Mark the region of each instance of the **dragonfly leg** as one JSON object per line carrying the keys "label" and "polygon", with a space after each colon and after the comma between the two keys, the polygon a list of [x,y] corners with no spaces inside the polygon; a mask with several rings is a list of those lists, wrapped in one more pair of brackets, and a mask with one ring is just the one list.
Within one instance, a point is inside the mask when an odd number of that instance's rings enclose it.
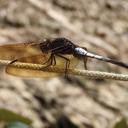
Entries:
{"label": "dragonfly leg", "polygon": [[[49,58],[43,63],[43,65],[51,63],[50,64],[50,65],[56,65],[56,60],[54,54],[51,54]],[[51,61],[52,61],[53,62],[51,62]],[[54,61],[54,64],[53,63]]]}
{"label": "dragonfly leg", "polygon": [[[52,65],[55,66],[56,64],[56,59],[54,55],[53,58]],[[53,63],[54,61],[54,65]]]}
{"label": "dragonfly leg", "polygon": [[84,67],[87,71],[87,57],[84,57],[84,61],[83,59],[84,63]]}
{"label": "dragonfly leg", "polygon": [[44,65],[50,62],[51,60],[52,55],[50,55],[50,57],[42,64]]}
{"label": "dragonfly leg", "polygon": [[12,64],[16,62],[17,61],[19,60],[16,59],[12,61],[8,64]]}
{"label": "dragonfly leg", "polygon": [[70,64],[70,60],[67,58],[61,55],[57,54],[55,55],[58,56],[66,60],[66,61],[65,74],[66,79],[68,77],[67,72],[68,67],[69,69]]}
{"label": "dragonfly leg", "polygon": [[[49,63],[44,67],[43,68],[43,69],[47,68],[52,65],[54,65],[56,64],[56,62],[54,54],[51,54],[51,55],[48,60],[44,63],[43,64]],[[53,63],[54,61],[54,64]]]}

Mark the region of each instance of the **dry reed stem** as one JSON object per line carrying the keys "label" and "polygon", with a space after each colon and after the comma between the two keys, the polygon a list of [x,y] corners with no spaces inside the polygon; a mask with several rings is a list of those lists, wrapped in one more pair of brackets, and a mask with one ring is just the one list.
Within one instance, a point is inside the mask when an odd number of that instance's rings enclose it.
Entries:
{"label": "dry reed stem", "polygon": [[[73,75],[83,76],[91,79],[110,79],[115,80],[128,81],[128,75],[126,74],[109,73],[108,72],[92,71],[86,70],[72,69],[68,69],[68,72],[66,73]],[[41,70],[45,72],[45,71],[49,72],[64,73],[65,71],[66,70],[62,68],[52,67],[52,66],[46,69],[42,69],[46,66],[44,65],[38,64],[26,63],[16,62],[11,65],[18,68],[30,69],[35,70]],[[7,65],[12,61],[6,60],[0,60],[0,65],[6,66]]]}

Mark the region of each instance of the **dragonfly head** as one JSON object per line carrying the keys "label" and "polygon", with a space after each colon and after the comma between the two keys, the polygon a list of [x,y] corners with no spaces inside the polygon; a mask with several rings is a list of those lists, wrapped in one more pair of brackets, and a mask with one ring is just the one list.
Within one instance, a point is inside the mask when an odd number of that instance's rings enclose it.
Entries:
{"label": "dragonfly head", "polygon": [[49,51],[50,50],[50,46],[51,40],[49,39],[43,39],[45,40],[41,40],[40,43],[40,47],[42,51],[42,52]]}

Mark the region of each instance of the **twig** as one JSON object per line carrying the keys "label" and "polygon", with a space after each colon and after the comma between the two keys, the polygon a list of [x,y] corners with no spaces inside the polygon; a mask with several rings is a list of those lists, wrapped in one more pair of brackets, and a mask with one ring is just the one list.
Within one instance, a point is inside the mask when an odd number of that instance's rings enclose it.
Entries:
{"label": "twig", "polygon": [[[68,72],[67,73],[69,74],[82,76],[93,79],[111,79],[115,80],[128,81],[128,75],[126,74],[122,74],[110,73],[106,72],[94,71],[85,70],[73,69],[68,69]],[[65,71],[65,69],[56,67],[50,67],[44,70],[43,67],[44,69],[45,65],[38,64],[26,63],[16,62],[12,64],[11,65],[17,68],[29,69],[36,70],[41,70],[45,72],[45,71],[49,72],[64,73]],[[6,60],[0,60],[0,65],[6,66],[7,65],[12,61]]]}

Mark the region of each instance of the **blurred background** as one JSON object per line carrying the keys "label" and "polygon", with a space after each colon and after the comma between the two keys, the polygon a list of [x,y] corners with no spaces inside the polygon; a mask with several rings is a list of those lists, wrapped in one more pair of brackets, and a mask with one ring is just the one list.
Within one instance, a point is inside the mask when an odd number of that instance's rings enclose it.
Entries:
{"label": "blurred background", "polygon": [[[0,44],[14,43],[30,41],[36,41],[48,37],[65,37],[77,44],[85,47],[90,51],[97,54],[124,61],[128,64],[128,1],[126,0],[54,0],[0,0]],[[1,67],[0,84],[0,108],[6,108],[25,116],[33,120],[32,127],[39,128],[67,128],[71,127],[76,128],[112,128],[116,121],[117,121],[124,117],[128,118],[128,82],[124,82],[108,80],[90,80],[84,77],[70,76],[68,80],[63,77],[58,77],[46,79],[44,78],[38,78],[28,79],[7,75]],[[114,65],[98,61],[93,59],[89,59],[87,64],[88,70],[95,70],[122,73],[127,73],[127,70]]]}

